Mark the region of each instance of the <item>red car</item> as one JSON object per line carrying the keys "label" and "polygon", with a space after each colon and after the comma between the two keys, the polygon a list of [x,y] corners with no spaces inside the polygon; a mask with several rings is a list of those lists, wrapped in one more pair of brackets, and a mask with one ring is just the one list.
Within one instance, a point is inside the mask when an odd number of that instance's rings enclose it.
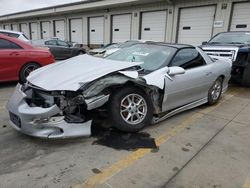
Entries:
{"label": "red car", "polygon": [[48,49],[42,48],[38,48],[34,47],[28,43],[15,38],[9,37],[5,35],[0,34],[0,82],[9,81],[13,81],[18,80],[22,83],[26,81],[26,77],[28,76],[30,72],[38,68],[55,62],[54,58]]}

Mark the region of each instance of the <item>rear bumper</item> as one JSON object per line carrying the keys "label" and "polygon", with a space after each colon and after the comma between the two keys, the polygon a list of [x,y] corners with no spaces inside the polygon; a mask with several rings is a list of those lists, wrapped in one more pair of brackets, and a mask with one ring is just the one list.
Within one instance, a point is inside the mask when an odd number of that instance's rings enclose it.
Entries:
{"label": "rear bumper", "polygon": [[7,105],[7,108],[10,114],[10,125],[17,130],[25,134],[36,137],[43,138],[66,138],[73,137],[90,136],[91,132],[91,125],[92,121],[90,120],[86,122],[82,123],[68,123],[64,120],[64,116],[58,115],[60,114],[60,110],[57,105],[54,105],[49,108],[31,107],[26,103],[25,99],[26,95],[21,90],[21,86],[22,85],[18,84],[14,93],[11,97]]}

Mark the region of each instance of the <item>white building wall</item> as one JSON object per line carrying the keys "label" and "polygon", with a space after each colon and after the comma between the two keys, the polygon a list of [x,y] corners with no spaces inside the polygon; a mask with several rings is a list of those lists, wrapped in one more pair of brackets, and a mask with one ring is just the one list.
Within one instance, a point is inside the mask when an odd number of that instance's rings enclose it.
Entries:
{"label": "white building wall", "polygon": [[[223,31],[228,31],[230,27],[233,2],[241,2],[244,0],[173,0],[165,1],[167,0],[146,1],[147,3],[129,6],[107,7],[113,3],[117,3],[119,1],[106,0],[101,2],[94,2],[87,5],[76,5],[67,7],[63,7],[52,10],[44,10],[22,14],[12,15],[8,17],[0,17],[0,26],[8,24],[15,24],[36,22],[38,23],[39,37],[41,39],[41,22],[46,21],[50,21],[52,24],[54,20],[63,19],[65,20],[65,39],[69,40],[70,36],[69,27],[69,20],[72,18],[81,17],[83,22],[82,27],[82,32],[83,44],[88,44],[89,39],[88,32],[88,18],[98,16],[104,16],[104,44],[111,42],[111,15],[120,14],[131,14],[131,39],[138,39],[140,35],[141,17],[141,13],[147,11],[167,10],[167,18],[166,31],[165,42],[176,42],[178,33],[178,24],[179,20],[180,8],[201,6],[210,5],[216,5],[216,12],[214,21],[218,24],[215,28],[213,25],[213,35]],[[88,9],[84,10],[86,8],[92,8],[98,5],[105,6],[105,7],[92,10]],[[64,11],[66,12],[57,15],[53,14],[53,11]],[[71,13],[80,8],[79,7],[83,9],[81,12],[75,13]],[[118,3],[132,2],[131,0],[122,0]],[[51,34],[53,35],[54,31],[54,27],[51,23]],[[48,16],[38,16],[38,14],[42,14],[42,13]],[[25,19],[23,16],[30,16]],[[72,11],[68,10],[72,9]],[[65,11],[69,11],[68,13]]]}

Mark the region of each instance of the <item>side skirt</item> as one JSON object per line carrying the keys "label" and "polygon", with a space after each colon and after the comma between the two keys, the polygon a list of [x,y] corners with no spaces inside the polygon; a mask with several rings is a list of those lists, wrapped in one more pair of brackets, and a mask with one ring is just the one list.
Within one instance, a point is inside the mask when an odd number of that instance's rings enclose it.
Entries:
{"label": "side skirt", "polygon": [[187,110],[194,108],[203,104],[207,103],[208,101],[207,97],[202,99],[188,104],[180,107],[172,111],[171,111],[162,117],[158,118],[154,117],[152,121],[152,124],[154,124],[162,121],[174,115]]}

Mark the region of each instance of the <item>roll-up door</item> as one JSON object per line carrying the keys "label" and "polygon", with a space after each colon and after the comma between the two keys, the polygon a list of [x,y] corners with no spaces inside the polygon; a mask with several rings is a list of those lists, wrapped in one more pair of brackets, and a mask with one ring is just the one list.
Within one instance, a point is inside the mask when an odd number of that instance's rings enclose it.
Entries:
{"label": "roll-up door", "polygon": [[18,25],[16,24],[11,24],[11,29],[14,31],[18,31]]}
{"label": "roll-up door", "polygon": [[184,8],[180,10],[179,26],[178,31],[178,43],[190,44],[196,46],[201,45],[202,41],[207,41],[211,38],[213,30],[214,17],[215,13],[215,6],[204,6],[202,7]]}
{"label": "roll-up door", "polygon": [[142,13],[141,28],[141,39],[144,40],[152,40],[162,42],[166,41],[165,40],[166,33],[167,11],[156,11],[152,12],[146,12]]}
{"label": "roll-up door", "polygon": [[83,26],[82,19],[78,18],[80,19],[71,19],[70,22],[70,38],[72,42],[77,42],[82,44],[83,42],[83,35],[82,30],[83,32]]}
{"label": "roll-up door", "polygon": [[63,20],[58,20],[54,22],[55,28],[55,32],[54,30],[55,36],[55,37],[59,38],[61,40],[65,40],[65,21]]}
{"label": "roll-up door", "polygon": [[20,31],[24,33],[26,37],[30,38],[28,37],[30,37],[29,34],[28,24],[26,23],[21,23],[20,26]]}
{"label": "roll-up door", "polygon": [[245,2],[243,3],[235,3],[233,7],[233,12],[232,17],[230,30],[233,31],[250,31],[250,2]]}
{"label": "roll-up door", "polygon": [[42,35],[42,39],[50,39],[51,37],[51,27],[50,29],[51,26],[49,21],[43,21],[45,22],[41,22],[41,29]]}
{"label": "roll-up door", "polygon": [[96,45],[103,44],[104,42],[104,17],[92,17],[90,18],[89,19],[89,44]]}
{"label": "roll-up door", "polygon": [[35,40],[39,39],[39,37],[38,24],[35,22],[31,23],[30,24],[31,38],[31,40]]}
{"label": "roll-up door", "polygon": [[116,43],[117,42],[124,42],[131,39],[131,14],[125,14],[123,15],[113,15],[112,18],[112,42]]}
{"label": "roll-up door", "polygon": [[7,24],[5,25],[4,26],[5,31],[6,30],[10,30],[10,26]]}

